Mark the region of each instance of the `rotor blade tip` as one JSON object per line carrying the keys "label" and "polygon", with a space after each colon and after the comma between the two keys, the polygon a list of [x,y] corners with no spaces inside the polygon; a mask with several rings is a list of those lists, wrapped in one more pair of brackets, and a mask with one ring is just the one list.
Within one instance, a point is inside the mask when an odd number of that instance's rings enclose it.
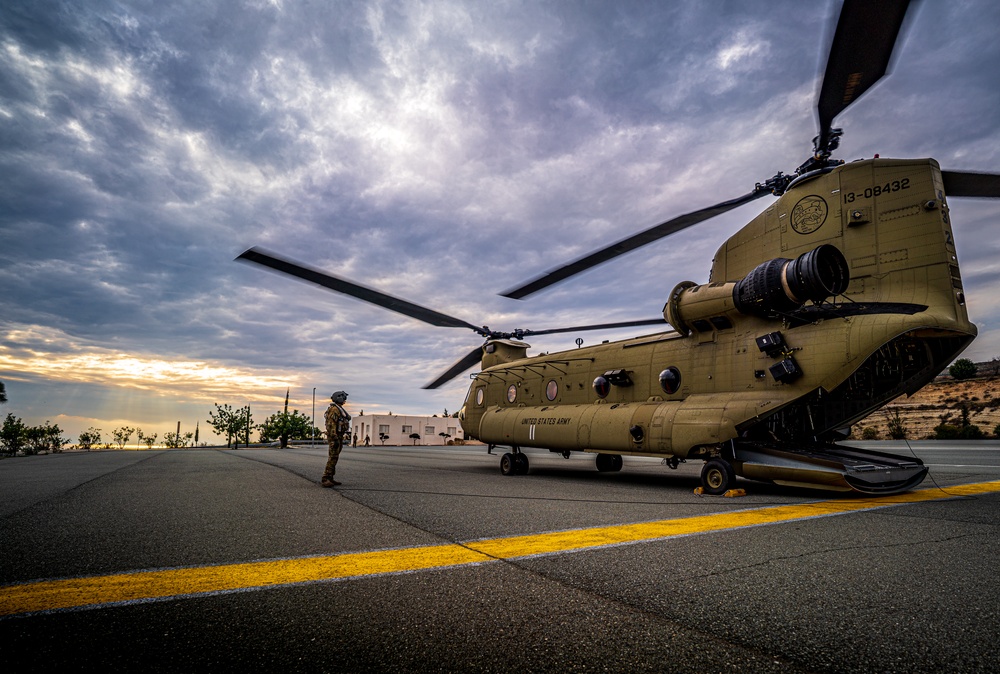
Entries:
{"label": "rotor blade tip", "polygon": [[254,255],[258,253],[257,247],[250,247],[241,253],[235,258],[236,260],[245,259],[251,259]]}

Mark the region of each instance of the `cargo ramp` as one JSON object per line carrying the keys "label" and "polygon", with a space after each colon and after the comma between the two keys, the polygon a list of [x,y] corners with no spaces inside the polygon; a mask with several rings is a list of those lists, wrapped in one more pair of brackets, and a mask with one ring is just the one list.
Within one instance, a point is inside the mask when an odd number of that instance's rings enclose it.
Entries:
{"label": "cargo ramp", "polygon": [[749,479],[767,481],[782,485],[841,491],[853,491],[868,495],[889,495],[908,491],[922,482],[929,470],[919,458],[829,444],[798,445],[750,440],[733,440],[724,448],[723,455],[732,465],[736,474]]}

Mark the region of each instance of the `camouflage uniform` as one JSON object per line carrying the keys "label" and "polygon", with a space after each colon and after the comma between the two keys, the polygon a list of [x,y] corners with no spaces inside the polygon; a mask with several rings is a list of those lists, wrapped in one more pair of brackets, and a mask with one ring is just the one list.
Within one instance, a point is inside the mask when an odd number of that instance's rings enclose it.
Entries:
{"label": "camouflage uniform", "polygon": [[[350,429],[351,415],[334,399],[325,414],[325,420],[329,451],[328,460],[322,479],[323,486],[333,486],[340,483],[335,481],[334,477],[339,456],[342,450],[344,439]],[[346,400],[347,394],[343,393],[343,399]],[[332,397],[336,398],[338,394],[344,392],[339,392]]]}

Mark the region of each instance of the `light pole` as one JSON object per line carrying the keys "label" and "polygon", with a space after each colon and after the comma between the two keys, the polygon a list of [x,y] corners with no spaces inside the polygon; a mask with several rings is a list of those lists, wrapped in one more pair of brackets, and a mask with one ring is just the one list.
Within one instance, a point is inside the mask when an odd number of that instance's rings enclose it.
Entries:
{"label": "light pole", "polygon": [[311,434],[311,446],[315,445],[315,397],[316,387],[313,387],[312,392],[312,418],[311,427],[312,425]]}

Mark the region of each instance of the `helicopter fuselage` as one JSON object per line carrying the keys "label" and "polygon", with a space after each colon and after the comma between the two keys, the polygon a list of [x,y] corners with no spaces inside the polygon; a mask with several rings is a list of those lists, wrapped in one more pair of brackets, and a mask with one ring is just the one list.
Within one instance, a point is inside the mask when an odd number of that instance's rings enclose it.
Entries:
{"label": "helicopter fuselage", "polygon": [[[684,458],[707,458],[724,451],[725,443],[741,439],[801,448],[844,438],[845,429],[900,395],[914,393],[947,366],[977,335],[976,327],[969,321],[941,173],[935,160],[860,160],[797,179],[780,198],[719,247],[708,284],[681,283],[670,293],[663,314],[675,330],[528,358],[525,343],[498,339],[484,345],[483,370],[474,376],[461,416],[466,435],[489,444]],[[802,279],[810,275],[820,291],[809,300]]]}
{"label": "helicopter fuselage", "polygon": [[[470,329],[488,341],[467,353],[423,388],[434,389],[481,362],[459,416],[467,437],[510,448],[499,460],[503,475],[528,472],[527,446],[569,455],[573,451],[595,452],[598,471],[620,470],[624,455],[659,456],[670,469],[691,458],[704,459],[700,489],[709,494],[727,494],[738,476],[787,484],[880,494],[899,493],[920,484],[928,470],[918,458],[857,449],[841,443],[854,424],[901,395],[912,394],[932,379],[972,342],[978,332],[969,319],[946,196],[1000,198],[1000,174],[942,170],[934,159],[864,159],[847,164],[832,158],[843,132],[833,122],[887,73],[910,0],[847,0],[841,5],[816,103],[818,130],[809,159],[788,176],[780,171],[742,195],[677,215],[590,252],[500,293],[520,300],[613,259],[773,193],[779,199],[725,242],[715,255],[708,284],[681,282],[666,295],[663,317],[672,330],[656,319],[507,332],[489,329],[254,247],[237,257],[435,326]],[[640,326],[658,325],[660,333],[528,358],[524,336]]]}

